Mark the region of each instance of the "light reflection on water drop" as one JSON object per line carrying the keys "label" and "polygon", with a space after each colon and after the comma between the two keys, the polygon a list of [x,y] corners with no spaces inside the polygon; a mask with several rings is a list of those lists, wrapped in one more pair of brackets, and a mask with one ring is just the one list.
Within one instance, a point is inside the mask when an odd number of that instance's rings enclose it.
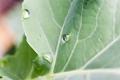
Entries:
{"label": "light reflection on water drop", "polygon": [[72,35],[69,34],[63,34],[62,39],[62,43],[65,43],[69,41],[70,40],[70,36]]}
{"label": "light reflection on water drop", "polygon": [[52,63],[53,60],[51,55],[50,54],[46,54],[42,57],[50,63]]}
{"label": "light reflection on water drop", "polygon": [[23,13],[23,17],[24,19],[28,19],[30,17],[30,13],[28,9],[24,9]]}

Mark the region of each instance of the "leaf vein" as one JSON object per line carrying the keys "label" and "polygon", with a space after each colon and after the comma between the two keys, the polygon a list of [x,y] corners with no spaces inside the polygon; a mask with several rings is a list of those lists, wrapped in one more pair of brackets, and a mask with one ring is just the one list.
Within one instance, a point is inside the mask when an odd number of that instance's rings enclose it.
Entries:
{"label": "leaf vein", "polygon": [[51,8],[49,0],[48,1],[48,3],[49,9],[51,13],[52,17],[51,17],[53,21],[57,26],[60,30],[61,28],[60,23],[59,25],[54,16],[54,14],[52,8]]}
{"label": "leaf vein", "polygon": [[77,38],[74,46],[73,45],[73,49],[72,49],[69,57],[62,70],[60,71],[64,71],[67,67],[67,66],[69,63],[70,59],[71,59],[74,52],[77,46],[79,39],[79,34],[82,27],[82,22],[83,16],[82,18],[84,7],[84,0],[83,1],[81,13],[81,17],[80,22],[81,20],[79,30],[77,34]]}
{"label": "leaf vein", "polygon": [[[67,19],[69,15],[68,14],[69,14],[71,10],[71,6],[70,6],[68,10],[68,12],[66,16],[64,20],[64,22],[61,28],[60,34],[58,39],[57,48],[56,46],[55,56],[53,57],[53,61],[51,69],[50,73],[51,71],[53,73],[54,72],[54,68],[56,63],[57,58],[60,45],[63,31],[66,23],[67,21]],[[73,4],[74,0],[71,2],[71,5]]]}

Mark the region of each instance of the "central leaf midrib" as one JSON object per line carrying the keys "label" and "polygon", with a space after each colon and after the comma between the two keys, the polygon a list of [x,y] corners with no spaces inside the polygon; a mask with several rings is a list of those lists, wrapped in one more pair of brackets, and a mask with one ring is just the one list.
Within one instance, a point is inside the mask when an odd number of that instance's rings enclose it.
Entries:
{"label": "central leaf midrib", "polygon": [[76,48],[79,41],[79,36],[82,26],[83,22],[82,24],[82,20],[83,16],[82,17],[84,8],[84,1],[86,0],[83,0],[82,3],[81,18],[80,21],[79,31],[78,31],[76,40],[72,50],[71,51],[70,55],[62,70],[60,71],[63,72],[64,71],[69,63],[70,60]]}
{"label": "central leaf midrib", "polygon": [[71,3],[70,8],[69,6],[68,12],[64,20],[64,22],[61,28],[60,34],[58,40],[57,46],[56,49],[55,54],[52,65],[51,70],[51,71],[49,72],[54,73],[55,63],[56,65],[56,60],[58,55],[58,51],[60,46],[62,35],[65,25],[67,21],[68,16],[69,17],[68,13],[69,14],[72,8],[72,3],[73,5],[75,0],[73,0]]}

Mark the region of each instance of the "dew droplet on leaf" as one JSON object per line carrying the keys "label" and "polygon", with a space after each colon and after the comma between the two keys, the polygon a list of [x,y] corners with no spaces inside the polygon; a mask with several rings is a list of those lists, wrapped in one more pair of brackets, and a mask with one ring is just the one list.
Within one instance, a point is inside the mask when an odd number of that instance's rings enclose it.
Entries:
{"label": "dew droplet on leaf", "polygon": [[52,56],[50,54],[46,54],[42,57],[50,63],[52,63]]}
{"label": "dew droplet on leaf", "polygon": [[30,13],[28,9],[24,9],[23,13],[23,17],[24,19],[28,19],[30,17]]}
{"label": "dew droplet on leaf", "polygon": [[62,42],[65,43],[70,40],[70,35],[68,34],[63,34],[62,38]]}

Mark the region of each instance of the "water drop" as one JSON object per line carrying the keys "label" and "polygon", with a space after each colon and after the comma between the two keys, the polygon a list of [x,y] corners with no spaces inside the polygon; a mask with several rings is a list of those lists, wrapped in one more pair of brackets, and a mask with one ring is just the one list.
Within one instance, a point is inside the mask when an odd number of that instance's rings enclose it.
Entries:
{"label": "water drop", "polygon": [[62,42],[65,43],[70,40],[70,35],[68,34],[64,34],[62,37]]}
{"label": "water drop", "polygon": [[30,17],[30,13],[28,9],[24,9],[23,13],[23,17],[24,19],[28,19]]}
{"label": "water drop", "polygon": [[46,54],[42,57],[50,63],[52,63],[52,56],[50,54]]}

